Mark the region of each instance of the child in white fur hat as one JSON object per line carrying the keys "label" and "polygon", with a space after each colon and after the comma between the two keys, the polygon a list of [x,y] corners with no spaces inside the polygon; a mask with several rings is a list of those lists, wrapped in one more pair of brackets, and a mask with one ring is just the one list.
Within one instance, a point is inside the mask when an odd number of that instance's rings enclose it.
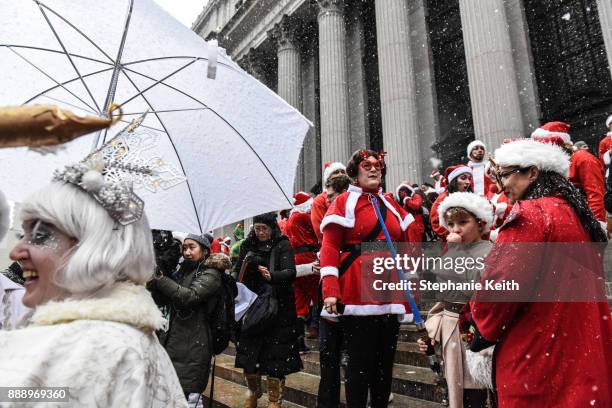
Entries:
{"label": "child in white fur hat", "polygon": [[[479,282],[484,268],[484,259],[491,248],[491,243],[480,238],[489,231],[494,221],[494,210],[488,200],[474,193],[468,192],[457,192],[449,195],[438,207],[439,222],[450,232],[447,238],[449,245],[448,251],[433,271],[438,282],[449,282],[462,283]],[[471,374],[466,357],[466,345],[461,339],[458,326],[459,314],[472,295],[471,291],[449,290],[442,293],[442,301],[438,302],[429,312],[426,327],[433,344],[440,344],[444,363],[444,372],[448,387],[450,407],[487,407],[488,393],[487,388],[491,388],[490,381],[479,381]],[[425,352],[427,348],[426,343],[418,340],[420,350]],[[471,259],[469,268],[466,262],[457,261]]]}

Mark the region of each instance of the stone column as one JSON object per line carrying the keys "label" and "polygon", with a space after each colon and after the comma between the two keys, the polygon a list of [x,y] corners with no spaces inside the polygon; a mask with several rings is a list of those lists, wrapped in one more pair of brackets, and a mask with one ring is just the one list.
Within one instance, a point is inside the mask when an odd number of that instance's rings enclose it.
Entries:
{"label": "stone column", "polygon": [[609,0],[597,0],[597,4],[599,16],[600,23],[604,40],[608,61],[609,67],[612,75],[612,2]]}
{"label": "stone column", "polygon": [[240,66],[244,69],[255,78],[262,83],[267,85],[265,66],[266,56],[265,58],[264,52],[259,49],[251,48],[247,54],[240,61]]}
{"label": "stone column", "polygon": [[318,136],[319,120],[318,111],[318,99],[316,94],[316,90],[318,81],[318,39],[316,35],[317,26],[309,27],[308,34],[301,42],[305,45],[302,55],[302,111],[305,116],[313,122],[315,126],[309,130],[306,136],[303,147],[304,167],[304,183],[305,189],[309,189],[313,186],[321,179],[322,171],[322,167],[320,161],[320,151],[317,140]]}
{"label": "stone column", "polygon": [[344,18],[344,0],[316,0],[319,7],[318,19],[319,33],[320,102],[321,138],[321,153],[323,162],[345,162],[349,159],[350,151],[350,135],[346,55],[346,34]]}
{"label": "stone column", "polygon": [[517,82],[517,74],[514,64],[509,30],[504,0],[459,0],[471,102],[474,122],[475,138],[484,141],[490,150],[499,145],[504,138],[522,137],[524,129]]}
{"label": "stone column", "polygon": [[347,7],[346,25],[347,57],[347,78],[348,84],[349,106],[350,140],[350,152],[369,146],[369,129],[368,114],[367,110],[368,104],[365,67],[364,66],[365,40],[364,25],[362,20],[363,4],[361,0],[352,2],[351,7]]}
{"label": "stone column", "polygon": [[417,115],[416,94],[416,88],[412,58],[408,8],[408,2],[404,0],[376,0],[376,24],[383,136],[383,146],[388,153],[387,162],[387,190],[392,191],[403,180],[408,180],[413,183],[422,183],[421,164],[421,155],[418,137],[419,132]]}
{"label": "stone column", "polygon": [[[298,110],[302,111],[301,90],[301,59],[299,50],[297,44],[297,39],[299,27],[298,21],[289,16],[285,15],[268,33],[270,37],[274,40],[277,46],[278,66],[278,80],[277,93],[286,101],[291,105]],[[296,171],[296,177],[294,185],[294,189],[298,191],[304,189],[304,178],[303,153],[301,153]]]}

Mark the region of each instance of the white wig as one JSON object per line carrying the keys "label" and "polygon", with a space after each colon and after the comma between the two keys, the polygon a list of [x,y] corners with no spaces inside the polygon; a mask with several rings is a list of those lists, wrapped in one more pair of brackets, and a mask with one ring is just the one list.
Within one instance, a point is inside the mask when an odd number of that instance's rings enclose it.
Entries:
{"label": "white wig", "polygon": [[22,205],[21,215],[24,221],[38,219],[52,224],[62,231],[78,241],[77,245],[64,268],[55,276],[56,283],[73,294],[87,295],[99,289],[110,286],[117,281],[130,281],[137,284],[144,284],[151,278],[155,264],[152,237],[146,216],[136,222],[126,226],[119,225],[109,215],[104,208],[85,192],[69,184],[53,182],[45,188],[31,195]]}

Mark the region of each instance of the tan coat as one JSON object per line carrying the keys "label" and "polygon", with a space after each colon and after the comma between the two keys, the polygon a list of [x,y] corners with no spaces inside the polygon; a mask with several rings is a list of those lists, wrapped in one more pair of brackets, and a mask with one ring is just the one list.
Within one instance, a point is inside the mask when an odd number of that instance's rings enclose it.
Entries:
{"label": "tan coat", "polygon": [[458,326],[457,324],[459,315],[444,309],[443,303],[438,303],[428,312],[428,318],[425,324],[429,337],[442,346],[442,356],[444,363],[444,374],[448,385],[449,401],[450,408],[459,408],[463,407],[463,388],[472,389],[481,388],[475,382],[470,374],[466,360],[466,350],[464,342],[461,340]]}

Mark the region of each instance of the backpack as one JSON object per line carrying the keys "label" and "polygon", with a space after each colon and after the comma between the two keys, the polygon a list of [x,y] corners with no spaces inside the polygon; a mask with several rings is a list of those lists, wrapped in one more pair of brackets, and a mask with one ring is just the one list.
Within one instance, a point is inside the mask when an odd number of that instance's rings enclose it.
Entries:
{"label": "backpack", "polygon": [[221,284],[216,304],[209,317],[212,337],[212,350],[214,355],[221,354],[228,346],[234,330],[235,322],[235,299],[238,293],[236,283],[233,277],[223,271],[219,271],[221,280]]}

